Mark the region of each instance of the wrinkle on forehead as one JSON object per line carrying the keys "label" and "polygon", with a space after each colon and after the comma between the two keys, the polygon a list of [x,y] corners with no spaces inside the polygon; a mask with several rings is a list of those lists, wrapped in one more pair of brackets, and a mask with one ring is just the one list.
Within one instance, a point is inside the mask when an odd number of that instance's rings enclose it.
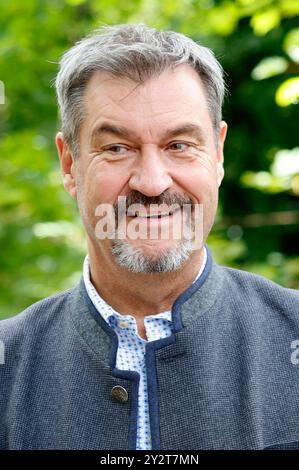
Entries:
{"label": "wrinkle on forehead", "polygon": [[173,70],[167,70],[160,75],[152,78],[140,85],[127,78],[117,78],[102,72],[96,72],[92,77],[88,85],[86,92],[87,109],[86,128],[91,132],[101,120],[110,120],[119,125],[124,124],[128,127],[134,128],[144,135],[153,138],[155,133],[154,128],[169,127],[170,122],[179,120],[190,116],[202,122],[210,119],[203,84],[195,71],[189,66],[181,66]]}

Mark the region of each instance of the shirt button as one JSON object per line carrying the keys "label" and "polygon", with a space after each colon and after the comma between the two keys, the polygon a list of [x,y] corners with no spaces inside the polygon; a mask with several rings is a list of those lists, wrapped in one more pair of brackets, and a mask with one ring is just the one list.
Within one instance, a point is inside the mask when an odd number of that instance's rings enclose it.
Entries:
{"label": "shirt button", "polygon": [[128,393],[126,389],[121,386],[114,386],[111,391],[111,394],[114,399],[121,403],[124,403],[128,401]]}

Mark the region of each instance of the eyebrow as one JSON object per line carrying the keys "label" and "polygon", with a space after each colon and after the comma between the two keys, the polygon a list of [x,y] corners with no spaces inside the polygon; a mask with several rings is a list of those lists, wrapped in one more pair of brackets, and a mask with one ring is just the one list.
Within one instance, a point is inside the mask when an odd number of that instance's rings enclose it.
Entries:
{"label": "eyebrow", "polygon": [[186,123],[188,124],[183,124],[183,125],[173,129],[169,129],[165,132],[165,136],[168,137],[175,137],[179,135],[185,134],[188,135],[193,136],[199,140],[200,141],[205,141],[203,129],[198,125],[190,123]]}
{"label": "eyebrow", "polygon": [[[102,137],[103,135],[108,134],[113,135],[120,138],[134,139],[138,140],[137,134],[130,130],[124,127],[114,125],[104,122],[92,132],[91,139],[92,141],[96,138]],[[183,134],[195,137],[201,142],[205,140],[204,135],[203,129],[198,125],[191,123],[187,123],[179,126],[179,127],[167,129],[161,136],[161,139],[172,138]]]}

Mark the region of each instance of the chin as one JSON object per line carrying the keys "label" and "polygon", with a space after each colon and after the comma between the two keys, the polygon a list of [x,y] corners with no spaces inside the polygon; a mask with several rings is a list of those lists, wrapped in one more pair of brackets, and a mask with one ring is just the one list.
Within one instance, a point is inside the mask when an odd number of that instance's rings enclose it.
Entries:
{"label": "chin", "polygon": [[178,240],[153,240],[141,241],[139,240],[135,241],[128,240],[127,243],[133,248],[131,249],[140,250],[146,257],[146,255],[154,257],[158,257],[164,253],[168,250],[177,248],[180,244]]}
{"label": "chin", "polygon": [[183,266],[186,261],[190,259],[192,251],[192,244],[188,242],[172,243],[165,241],[159,243],[155,240],[155,244],[148,242],[146,244],[142,243],[133,245],[126,240],[115,240],[112,245],[112,253],[115,263],[131,272],[140,273],[153,273],[172,272],[177,270]]}

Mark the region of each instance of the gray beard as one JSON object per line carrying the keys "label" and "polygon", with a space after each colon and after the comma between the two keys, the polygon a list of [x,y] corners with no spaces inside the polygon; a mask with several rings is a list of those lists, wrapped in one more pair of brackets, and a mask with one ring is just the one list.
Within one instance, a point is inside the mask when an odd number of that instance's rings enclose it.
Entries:
{"label": "gray beard", "polygon": [[[125,239],[112,239],[112,254],[117,264],[134,273],[155,273],[172,272],[177,270],[189,259],[194,248],[192,241],[186,237],[177,241],[177,245],[171,248],[167,248],[152,256],[144,254],[142,248],[134,247]],[[189,198],[185,198],[174,195],[167,195],[152,198],[148,198],[141,194],[134,194],[127,201],[128,205],[135,203],[146,203],[148,199],[158,204],[164,203],[169,204],[180,204],[183,208],[183,204],[193,204]],[[184,223],[194,231],[194,221],[192,221],[190,214],[187,214],[187,219]],[[118,205],[116,204],[114,208],[118,215]]]}
{"label": "gray beard", "polygon": [[152,257],[144,255],[141,248],[132,247],[126,240],[113,240],[112,245],[112,254],[117,264],[134,273],[153,273],[172,272],[178,270],[189,258],[193,250],[192,242],[189,240],[180,241],[179,245],[175,247],[163,250],[158,256]]}

